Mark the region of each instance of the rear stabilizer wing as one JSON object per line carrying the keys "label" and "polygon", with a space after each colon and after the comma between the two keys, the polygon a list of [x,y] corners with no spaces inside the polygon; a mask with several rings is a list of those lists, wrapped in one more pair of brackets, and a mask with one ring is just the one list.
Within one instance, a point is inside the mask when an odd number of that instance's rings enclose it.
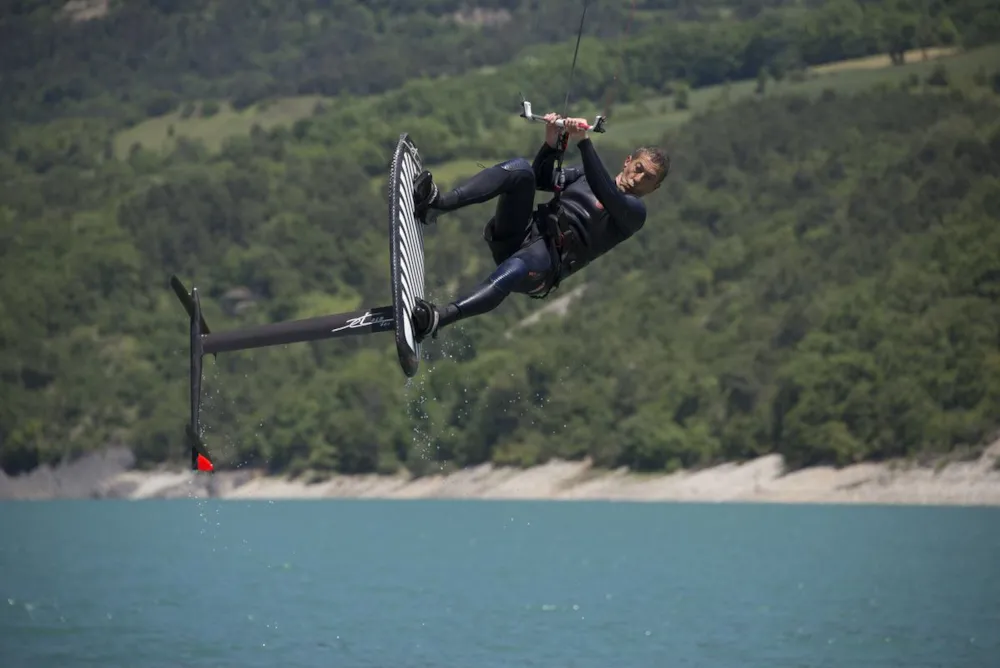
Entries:
{"label": "rear stabilizer wing", "polygon": [[186,431],[190,452],[191,470],[214,473],[214,465],[207,452],[202,435],[200,420],[202,369],[204,353],[202,337],[211,333],[201,311],[200,298],[196,287],[189,294],[177,276],[171,276],[171,286],[188,313],[190,321],[190,415]]}

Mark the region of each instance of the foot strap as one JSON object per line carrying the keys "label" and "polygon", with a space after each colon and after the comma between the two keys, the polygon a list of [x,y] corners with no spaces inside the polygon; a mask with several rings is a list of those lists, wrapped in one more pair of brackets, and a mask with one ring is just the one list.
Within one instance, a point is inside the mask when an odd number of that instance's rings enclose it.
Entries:
{"label": "foot strap", "polygon": [[428,337],[436,338],[440,323],[440,314],[435,306],[421,299],[418,299],[413,312],[413,323],[415,331],[415,338],[419,343]]}
{"label": "foot strap", "polygon": [[439,191],[430,172],[424,169],[414,180],[414,213],[416,218],[425,225],[433,223],[439,212],[431,208],[438,197]]}

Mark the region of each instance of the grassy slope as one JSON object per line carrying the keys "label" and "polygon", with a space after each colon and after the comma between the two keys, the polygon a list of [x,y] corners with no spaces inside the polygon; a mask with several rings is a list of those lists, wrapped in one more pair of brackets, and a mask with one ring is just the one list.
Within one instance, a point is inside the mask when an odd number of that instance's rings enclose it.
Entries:
{"label": "grassy slope", "polygon": [[[116,135],[114,143],[117,157],[124,159],[135,142],[149,149],[171,149],[179,137],[203,141],[210,150],[218,150],[226,138],[233,136],[246,135],[256,123],[265,129],[281,125],[291,126],[295,121],[311,115],[319,102],[325,99],[320,96],[297,96],[280,98],[264,103],[259,103],[239,111],[234,110],[228,102],[220,102],[218,114],[208,117],[200,116],[200,104],[189,118],[183,118],[181,110],[147,120]],[[172,138],[169,133],[171,126],[175,130]]]}

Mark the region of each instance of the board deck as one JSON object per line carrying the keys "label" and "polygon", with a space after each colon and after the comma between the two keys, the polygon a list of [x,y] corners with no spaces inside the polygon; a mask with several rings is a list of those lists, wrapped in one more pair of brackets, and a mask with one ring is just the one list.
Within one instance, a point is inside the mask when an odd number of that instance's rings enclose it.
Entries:
{"label": "board deck", "polygon": [[425,296],[425,284],[423,234],[422,224],[414,216],[414,180],[423,168],[419,152],[407,133],[403,133],[399,139],[390,169],[388,194],[389,202],[391,286],[392,290],[396,346],[400,364],[405,375],[410,378],[418,372],[420,356],[420,345],[415,339],[412,321],[413,310],[417,299]]}

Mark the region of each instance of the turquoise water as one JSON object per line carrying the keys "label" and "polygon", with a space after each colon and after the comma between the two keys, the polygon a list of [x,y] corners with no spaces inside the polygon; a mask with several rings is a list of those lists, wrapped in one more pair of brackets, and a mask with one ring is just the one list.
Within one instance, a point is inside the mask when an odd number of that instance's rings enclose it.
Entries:
{"label": "turquoise water", "polygon": [[624,668],[725,666],[810,667],[997,667],[1000,663],[1000,513],[997,509],[415,501],[190,501],[8,503],[0,505],[0,666],[255,667],[271,666]]}

